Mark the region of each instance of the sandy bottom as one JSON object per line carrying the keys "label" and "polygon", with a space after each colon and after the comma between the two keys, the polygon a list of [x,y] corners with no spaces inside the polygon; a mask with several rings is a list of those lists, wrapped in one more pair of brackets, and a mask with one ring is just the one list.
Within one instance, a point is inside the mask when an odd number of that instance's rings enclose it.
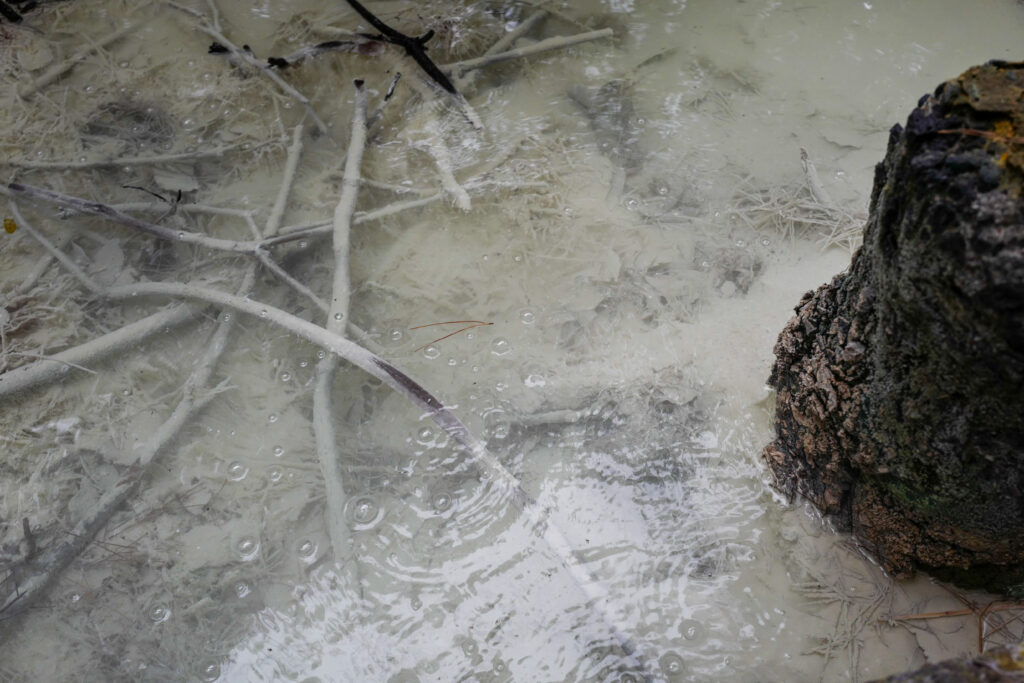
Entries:
{"label": "sandy bottom", "polygon": [[[240,241],[332,220],[354,108],[353,78],[364,78],[373,114],[398,70],[403,76],[369,132],[350,248],[349,335],[414,377],[465,422],[520,491],[386,385],[343,362],[330,390],[333,457],[320,458],[313,425],[317,366],[326,353],[264,317],[208,308],[113,353],[68,365],[34,389],[0,397],[0,680],[753,681],[865,680],[978,649],[977,614],[908,621],[901,616],[985,607],[992,596],[961,593],[926,578],[895,582],[812,511],[774,494],[759,452],[772,434],[772,394],[765,388],[775,339],[801,295],[846,268],[866,212],[874,163],[882,158],[889,130],[936,84],[990,58],[1011,58],[1024,32],[1024,6],[1012,0],[881,3],[706,1],[519,3],[378,2],[372,5],[389,24],[415,35],[434,29],[429,53],[441,64],[477,56],[541,7],[551,11],[516,46],[610,27],[614,36],[484,68],[457,81],[469,108],[438,92],[397,48],[362,42],[276,71],[291,93],[256,69],[207,52],[213,41],[249,45],[256,57],[287,56],[362,26],[343,3],[202,3],[111,3],[82,0],[37,9],[27,27],[0,26],[0,139],[8,179],[110,204],[172,230]],[[161,241],[107,221],[20,200],[21,216],[0,236],[1,372],[24,368],[176,304],[155,296],[109,302],[89,293],[68,272],[74,264],[104,288],[143,281],[186,282],[236,293],[256,259],[191,244]],[[247,297],[324,326],[336,290],[331,236],[321,231],[269,249],[272,259],[307,291],[257,268]],[[12,617],[33,575],[23,564],[70,540],[80,520],[107,512],[104,527],[20,616]],[[981,640],[990,645],[1022,638],[1019,609],[988,613]],[[187,396],[210,400],[157,449],[153,437]],[[103,495],[133,476],[145,464],[141,488],[114,513]],[[226,325],[226,344],[208,380],[192,389],[217,329]],[[49,261],[32,228],[56,245],[68,264]],[[47,75],[81,53],[72,69]]]}

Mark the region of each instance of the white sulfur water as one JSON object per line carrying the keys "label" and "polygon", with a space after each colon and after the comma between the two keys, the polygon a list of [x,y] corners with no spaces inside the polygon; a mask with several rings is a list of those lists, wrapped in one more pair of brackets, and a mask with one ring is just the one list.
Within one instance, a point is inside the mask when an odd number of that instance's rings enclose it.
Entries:
{"label": "white sulfur water", "polygon": [[[440,65],[473,58],[544,9],[516,46],[603,29],[614,34],[483,68],[456,81],[474,113],[432,86],[399,47],[371,44],[317,54],[272,74],[207,50],[223,37],[263,60],[369,28],[342,0],[43,3],[21,26],[0,25],[3,166],[8,180],[109,204],[170,229],[240,241],[333,218],[350,134],[356,78],[364,79],[372,115],[398,71],[402,76],[367,139],[350,247],[350,305],[333,323],[420,382],[485,442],[492,461],[469,452],[409,400],[343,362],[330,390],[334,457],[319,458],[314,426],[316,370],[326,353],[275,324],[272,307],[324,326],[329,314],[264,267],[244,295],[267,308],[254,317],[213,306],[112,354],[74,363],[39,360],[105,335],[172,305],[166,297],[102,298],[89,293],[43,251],[32,227],[104,288],[158,280],[239,292],[252,257],[152,237],[53,205],[20,200],[0,238],[2,371],[52,363],[61,370],[38,386],[0,399],[0,681],[819,681],[868,680],[1021,637],[1018,611],[991,612],[979,637],[977,612],[910,621],[899,617],[983,607],[994,597],[963,593],[923,577],[895,582],[811,510],[775,495],[759,452],[772,437],[772,396],[766,388],[774,341],[801,296],[846,268],[867,210],[874,164],[882,159],[890,130],[937,84],[989,59],[1020,59],[1024,4],[1015,0],[852,2],[844,0],[371,2],[366,5],[392,27],[414,36],[435,30],[428,52]],[[42,554],[74,538],[80,520],[104,511],[104,495],[145,467],[141,486],[23,614],[13,616]],[[329,233],[268,248],[274,262],[330,305],[335,265]],[[231,325],[223,354],[194,396],[210,400],[148,459],[141,455],[185,395],[217,328]]]}

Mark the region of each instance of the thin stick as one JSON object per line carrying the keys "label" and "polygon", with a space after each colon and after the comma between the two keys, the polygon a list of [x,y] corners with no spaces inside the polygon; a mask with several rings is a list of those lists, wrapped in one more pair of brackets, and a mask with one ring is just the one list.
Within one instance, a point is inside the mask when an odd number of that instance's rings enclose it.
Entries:
{"label": "thin stick", "polygon": [[[277,236],[280,231],[280,226],[291,189],[293,185],[298,162],[302,149],[302,137],[304,130],[304,125],[300,124],[295,127],[282,181],[273,207],[263,233],[268,236]],[[327,312],[328,304],[307,286],[292,276],[273,260],[264,248],[256,249],[257,258],[264,266],[291,288],[308,299],[321,310]]]}
{"label": "thin stick", "polygon": [[45,202],[69,208],[79,213],[100,216],[162,239],[198,245],[213,249],[233,252],[252,253],[261,245],[261,241],[239,241],[216,238],[197,233],[175,229],[147,222],[124,213],[108,205],[67,195],[51,190],[10,182],[5,188],[0,186],[0,193],[10,196]]}
{"label": "thin stick", "polygon": [[879,619],[879,621],[903,621],[924,620],[960,616],[964,616],[974,614],[977,610],[969,609],[962,609],[960,610],[951,610],[936,612],[911,614]]}
{"label": "thin stick", "polygon": [[459,183],[454,176],[451,157],[448,148],[444,143],[436,113],[430,108],[426,113],[426,122],[423,128],[427,134],[427,139],[425,145],[428,152],[434,159],[439,177],[445,190],[451,197],[457,207],[466,212],[471,211],[471,200],[467,191]]}
{"label": "thin stick", "polygon": [[[501,53],[511,48],[515,41],[529,32],[549,14],[544,10],[536,10],[511,31],[505,34],[485,51],[483,56]],[[452,69],[452,75],[456,88],[465,94],[472,85],[475,76],[475,72],[467,74],[460,69]]]}
{"label": "thin stick", "polygon": [[64,61],[48,69],[35,80],[18,89],[17,93],[20,98],[29,98],[43,88],[57,80],[79,63],[94,53],[137,29],[137,26],[132,24],[123,27],[109,34],[90,46],[80,50]]}
{"label": "thin stick", "polygon": [[[243,143],[200,149],[192,152],[188,152],[132,157],[111,157],[102,159],[79,161],[64,160],[48,161],[4,159],[1,163],[16,168],[30,170],[78,170],[116,166],[134,166],[169,163],[180,161],[222,156],[229,152],[240,149]],[[270,143],[263,143],[258,146],[263,146]]]}
{"label": "thin stick", "polygon": [[302,139],[304,131],[304,125],[300,123],[293,130],[292,140],[286,161],[280,186],[273,206],[264,228],[264,235],[276,235],[279,231],[289,195],[294,182],[298,163],[303,147]]}
{"label": "thin stick", "polygon": [[810,191],[815,200],[825,209],[832,209],[834,206],[831,198],[821,182],[814,164],[810,159],[806,149],[800,147],[801,162],[807,184]]}
{"label": "thin stick", "polygon": [[611,29],[602,29],[568,36],[559,36],[543,40],[523,48],[518,48],[499,53],[447,64],[440,67],[443,69],[464,74],[470,71],[513,59],[525,58],[544,52],[567,47],[586,42],[611,37],[615,34]]}
{"label": "thin stick", "polygon": [[320,297],[310,288],[292,276],[272,259],[266,251],[261,249],[257,251],[256,255],[259,260],[267,269],[295,291],[307,299],[323,312],[327,313],[329,309],[329,304]]}
{"label": "thin stick", "polygon": [[[334,212],[333,225],[334,270],[331,302],[327,314],[326,329],[333,334],[344,336],[349,312],[350,293],[349,252],[351,221],[358,193],[361,162],[366,140],[367,96],[361,80],[355,80],[356,97],[350,139],[347,151],[340,195]],[[328,529],[336,563],[358,570],[358,563],[345,563],[351,550],[351,534],[345,515],[345,494],[336,434],[333,421],[333,402],[331,394],[338,358],[331,354],[318,363],[313,402],[313,423],[317,453],[325,486]],[[361,583],[357,575],[350,583],[361,594]]]}

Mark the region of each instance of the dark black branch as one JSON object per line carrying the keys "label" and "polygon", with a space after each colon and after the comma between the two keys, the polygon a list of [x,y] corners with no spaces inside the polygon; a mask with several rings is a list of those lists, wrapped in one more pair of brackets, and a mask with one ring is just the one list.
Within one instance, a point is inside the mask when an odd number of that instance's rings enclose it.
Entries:
{"label": "dark black branch", "polygon": [[18,23],[22,21],[22,16],[12,7],[2,0],[0,0],[0,14],[9,21],[13,23]]}
{"label": "dark black branch", "polygon": [[390,43],[402,47],[405,51],[423,70],[426,74],[446,91],[455,95],[459,94],[454,85],[440,69],[426,54],[426,43],[434,36],[434,31],[430,30],[422,36],[418,37],[407,36],[390,27],[374,15],[357,0],[346,0],[351,7],[381,34],[377,36],[364,35],[365,37]]}

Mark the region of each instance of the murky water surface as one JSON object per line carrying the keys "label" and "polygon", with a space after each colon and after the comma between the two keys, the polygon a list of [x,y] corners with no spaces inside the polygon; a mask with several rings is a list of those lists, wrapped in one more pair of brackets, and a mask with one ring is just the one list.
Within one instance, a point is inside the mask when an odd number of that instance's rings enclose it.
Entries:
{"label": "murky water surface", "polygon": [[[406,34],[435,33],[428,51],[441,65],[477,57],[505,35],[536,20],[515,46],[608,28],[608,36],[481,68],[456,80],[469,106],[444,95],[395,47],[357,41],[343,31],[368,29],[343,2],[46,3],[21,26],[2,25],[3,157],[8,179],[110,204],[172,230],[240,241],[332,221],[356,98],[351,79],[363,78],[373,115],[397,72],[403,75],[368,136],[349,252],[351,305],[333,324],[414,377],[465,422],[494,459],[471,454],[404,397],[343,362],[329,390],[313,396],[323,352],[277,325],[274,307],[323,326],[336,290],[330,234],[314,233],[267,250],[298,287],[261,268],[243,294],[267,307],[254,317],[214,306],[102,358],[56,364],[56,377],[3,401],[0,471],[0,558],[7,616],[34,579],[23,563],[76,538],[81,519],[110,518],[25,615],[9,620],[0,651],[0,680],[693,681],[864,680],[978,648],[975,618],[893,622],[898,616],[962,608],[957,596],[925,578],[895,583],[811,512],[774,496],[758,452],[771,437],[772,397],[765,388],[775,338],[802,294],[846,267],[866,210],[874,163],[882,159],[889,129],[938,83],[990,58],[1018,59],[1024,7],[1014,0],[880,2],[796,1],[375,2],[371,9]],[[170,305],[166,296],[105,301],[86,292],[61,264],[46,264],[32,226],[102,288],[144,281],[183,282],[237,293],[255,258],[168,241],[50,205],[22,201],[0,243],[5,372],[102,336]],[[208,49],[225,40],[296,64],[271,71]],[[188,396],[210,401],[157,449],[161,426]],[[231,331],[209,380],[186,388],[225,322]],[[317,450],[315,402],[330,396],[333,436]],[[103,495],[132,480],[145,463],[142,485],[115,513]],[[299,53],[327,40],[342,50]],[[1018,636],[1010,625],[987,642]],[[47,76],[80,53],[74,68]]]}

